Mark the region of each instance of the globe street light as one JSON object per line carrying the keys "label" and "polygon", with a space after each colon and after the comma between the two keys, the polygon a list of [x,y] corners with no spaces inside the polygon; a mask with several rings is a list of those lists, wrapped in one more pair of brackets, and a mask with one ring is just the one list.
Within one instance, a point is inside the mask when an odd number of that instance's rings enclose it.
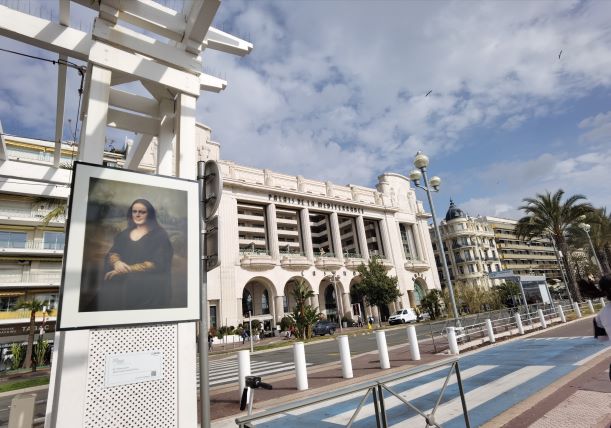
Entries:
{"label": "globe street light", "polygon": [[602,267],[599,260],[592,242],[589,232],[591,228],[590,224],[584,223],[579,223],[578,226],[581,229],[585,232],[588,238],[589,244],[592,251],[593,257],[595,260],[598,268],[600,272],[600,273],[602,277],[603,273]]}
{"label": "globe street light", "polygon": [[[436,234],[440,257],[442,262],[443,270],[450,296],[454,318],[459,322],[459,317],[456,305],[453,288],[447,263],[441,235],[436,219],[435,211],[431,195],[431,191],[438,192],[441,181],[440,177],[434,176],[429,180],[427,177],[427,168],[429,164],[429,158],[420,151],[418,151],[414,160],[414,165],[417,169],[410,171],[409,179],[413,182],[415,186],[425,190],[427,195],[432,216],[434,227]],[[420,185],[421,178],[424,178],[425,185]]]}

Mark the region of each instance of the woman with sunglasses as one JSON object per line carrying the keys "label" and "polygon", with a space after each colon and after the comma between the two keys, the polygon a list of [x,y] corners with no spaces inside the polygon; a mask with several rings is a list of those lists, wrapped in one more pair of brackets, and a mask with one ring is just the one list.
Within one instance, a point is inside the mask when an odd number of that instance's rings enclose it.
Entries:
{"label": "woman with sunglasses", "polygon": [[166,232],[158,223],[155,209],[150,202],[145,199],[137,199],[130,206],[127,213],[127,227],[115,237],[114,242],[105,259],[104,287],[108,298],[101,299],[98,310],[119,310],[164,308],[168,303],[171,296],[171,268],[173,253],[173,248]]}

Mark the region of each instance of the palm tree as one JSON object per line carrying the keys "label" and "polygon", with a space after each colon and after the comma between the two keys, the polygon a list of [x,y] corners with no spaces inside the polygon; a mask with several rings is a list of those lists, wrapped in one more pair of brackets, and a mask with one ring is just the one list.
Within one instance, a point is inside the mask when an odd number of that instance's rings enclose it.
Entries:
{"label": "palm tree", "polygon": [[[606,208],[599,208],[586,215],[582,222],[591,226],[589,233],[597,257],[600,262],[604,274],[611,272],[610,254],[611,246],[611,217],[607,215]],[[584,230],[575,225],[569,229],[568,240],[570,245],[575,249],[589,248],[589,244],[587,236]],[[598,268],[596,268],[596,274],[598,275]]]}
{"label": "palm tree", "polygon": [[315,296],[314,292],[302,278],[295,281],[295,285],[292,293],[296,302],[296,306],[292,315],[298,332],[298,336],[304,339],[308,339],[311,335],[311,326],[317,321],[319,313],[315,308],[307,304],[308,299]]}
{"label": "palm tree", "polygon": [[571,196],[562,202],[564,191],[560,189],[553,193],[537,194],[535,198],[523,198],[525,205],[518,207],[527,214],[519,220],[516,229],[516,234],[520,237],[528,239],[549,235],[555,242],[558,249],[564,254],[566,270],[571,291],[577,301],[581,300],[581,295],[573,273],[569,266],[568,260],[570,256],[565,236],[571,226],[579,222],[582,216],[593,212],[593,207],[588,203],[579,201],[585,200],[585,196],[579,194]]}
{"label": "palm tree", "polygon": [[24,368],[31,368],[34,337],[36,332],[35,319],[36,313],[42,311],[44,307],[44,302],[38,300],[34,298],[31,300],[25,300],[18,303],[17,308],[21,309],[25,309],[30,311],[30,322],[29,327],[27,347],[25,359],[24,364]]}

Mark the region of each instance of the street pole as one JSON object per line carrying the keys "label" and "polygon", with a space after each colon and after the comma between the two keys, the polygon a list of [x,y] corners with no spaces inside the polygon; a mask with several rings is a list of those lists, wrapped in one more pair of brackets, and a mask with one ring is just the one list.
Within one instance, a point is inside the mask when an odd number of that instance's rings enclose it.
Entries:
{"label": "street pole", "polygon": [[584,229],[588,238],[589,243],[593,256],[595,260],[601,276],[604,274],[603,271],[602,267],[595,250],[593,243],[589,234],[589,231]]}
{"label": "street pole", "polygon": [[442,262],[443,270],[449,291],[454,317],[457,323],[459,323],[459,317],[455,300],[454,293],[446,258],[440,231],[437,223],[435,210],[429,188],[426,168],[421,168],[424,180],[426,184],[423,188],[426,192],[431,212],[439,250],[440,258]]}
{"label": "street pole", "polygon": [[250,310],[249,313],[249,325],[250,347],[251,355],[254,351],[253,339],[252,322],[252,314]]}
{"label": "street pole", "polygon": [[340,332],[343,333],[342,322],[342,316],[340,308],[341,304],[342,304],[341,300],[341,296],[339,296],[337,289],[337,285],[336,276],[335,272],[332,273],[333,277],[334,289],[336,297],[336,306],[338,314]]}

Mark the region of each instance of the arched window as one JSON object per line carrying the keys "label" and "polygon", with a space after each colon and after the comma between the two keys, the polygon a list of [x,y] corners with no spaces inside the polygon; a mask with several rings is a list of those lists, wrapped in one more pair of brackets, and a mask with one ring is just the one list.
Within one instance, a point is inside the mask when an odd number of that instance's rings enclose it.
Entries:
{"label": "arched window", "polygon": [[424,289],[418,282],[414,283],[414,289],[415,301],[416,299],[415,305],[418,306],[421,304],[421,300],[426,296],[426,293]]}
{"label": "arched window", "polygon": [[242,303],[242,309],[243,315],[244,317],[248,317],[250,313],[254,315],[253,306],[253,301],[251,293],[246,289],[243,290]]}
{"label": "arched window", "polygon": [[268,314],[270,313],[269,306],[269,295],[267,290],[265,289],[262,294],[262,304],[261,302],[262,310],[262,314]]}

